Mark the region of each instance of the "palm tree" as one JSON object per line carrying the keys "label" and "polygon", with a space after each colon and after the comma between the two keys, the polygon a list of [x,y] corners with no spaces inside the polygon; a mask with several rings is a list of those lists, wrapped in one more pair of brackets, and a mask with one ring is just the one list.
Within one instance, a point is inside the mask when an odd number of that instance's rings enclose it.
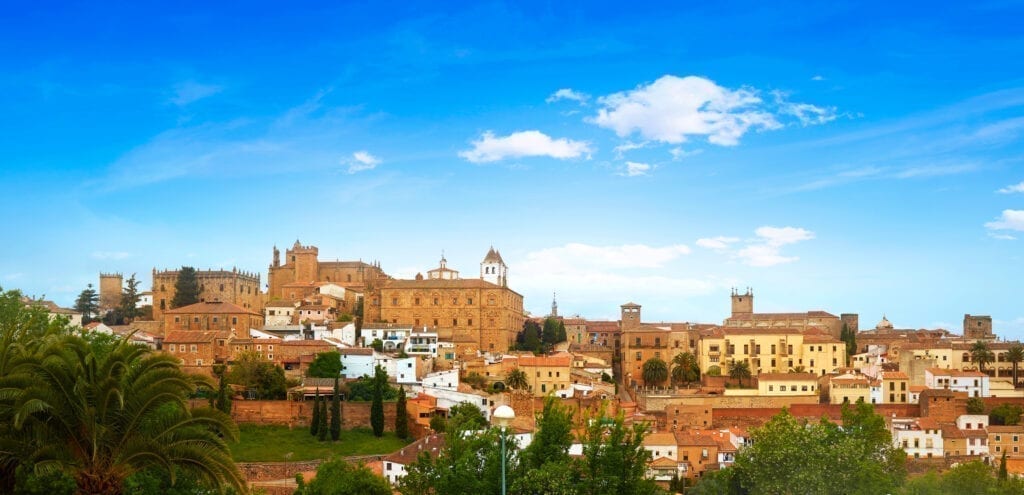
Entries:
{"label": "palm tree", "polygon": [[806,372],[806,368],[802,365],[798,365],[788,370],[789,373],[804,373]]}
{"label": "palm tree", "polygon": [[643,366],[642,373],[643,380],[646,385],[657,385],[666,381],[668,377],[668,368],[666,362],[659,358],[655,357],[646,361]]}
{"label": "palm tree", "polygon": [[14,393],[8,403],[12,420],[1,441],[14,437],[22,440],[18,450],[0,449],[0,464],[20,463],[41,473],[63,470],[73,477],[80,494],[121,493],[125,478],[136,472],[149,469],[170,471],[172,478],[175,468],[187,470],[215,487],[230,486],[243,493],[246,486],[232,459],[225,440],[237,440],[238,430],[227,414],[211,409],[190,409],[185,401],[198,385],[214,388],[208,379],[187,374],[180,369],[178,359],[164,353],[154,353],[123,338],[107,356],[97,356],[86,341],[76,336],[52,337],[24,370],[34,378],[31,384]]}
{"label": "palm tree", "polygon": [[1018,364],[1024,360],[1024,346],[1018,343],[1010,347],[1004,356],[1006,360],[1012,363],[1013,382],[1015,387],[1017,386],[1018,380],[1017,380]]}
{"label": "palm tree", "polygon": [[732,378],[737,380],[742,388],[743,384],[743,379],[746,378],[748,379],[752,377],[751,371],[749,363],[745,360],[740,361],[732,360],[729,364],[728,375]]}
{"label": "palm tree", "polygon": [[679,383],[688,384],[699,379],[699,369],[696,358],[692,353],[685,352],[676,355],[672,360],[672,366],[671,375],[673,383]]}
{"label": "palm tree", "polygon": [[971,346],[970,353],[971,360],[977,364],[981,372],[985,373],[985,365],[994,361],[994,354],[985,342],[978,340]]}
{"label": "palm tree", "polygon": [[517,367],[508,372],[505,379],[505,384],[512,389],[524,390],[528,388],[529,386],[528,380],[525,372]]}

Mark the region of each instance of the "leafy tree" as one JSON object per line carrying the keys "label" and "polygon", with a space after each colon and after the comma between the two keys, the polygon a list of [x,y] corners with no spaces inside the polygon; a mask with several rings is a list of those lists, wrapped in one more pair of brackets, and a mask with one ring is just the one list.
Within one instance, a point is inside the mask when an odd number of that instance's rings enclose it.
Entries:
{"label": "leafy tree", "polygon": [[1002,454],[999,466],[997,478],[1002,481],[1008,479],[1008,474],[1006,458],[1006,453],[1005,450]]}
{"label": "leafy tree", "polygon": [[1021,406],[1005,403],[1003,403],[995,407],[989,412],[990,424],[995,425],[1015,425],[1019,423],[1021,416],[1024,411]]}
{"label": "leafy tree", "polygon": [[732,360],[729,364],[728,371],[729,377],[738,381],[742,388],[744,379],[750,379],[752,375],[749,362],[745,360]]}
{"label": "leafy tree", "polygon": [[[347,384],[348,391],[347,400],[352,401],[372,401],[373,397],[374,378],[365,376]],[[397,388],[389,384],[385,384],[383,391],[383,399],[387,401],[397,400],[398,391]]]}
{"label": "leafy tree", "polygon": [[11,372],[0,375],[0,388],[5,389],[0,426],[0,443],[7,446],[0,453],[0,466],[31,466],[37,475],[58,471],[69,473],[81,493],[121,493],[126,479],[134,473],[150,469],[166,470],[176,466],[188,471],[210,486],[229,485],[244,492],[245,485],[232,459],[224,439],[237,440],[237,428],[226,414],[210,409],[188,409],[185,399],[199,386],[211,388],[211,381],[181,372],[177,358],[123,341],[105,357],[97,357],[84,339],[73,335],[64,335],[46,339],[31,358],[20,362]]}
{"label": "leafy tree", "polygon": [[673,383],[686,385],[699,379],[700,372],[696,357],[692,353],[684,352],[673,357],[672,362],[671,378]]}
{"label": "leafy tree", "polygon": [[462,380],[473,388],[478,390],[486,388],[487,382],[486,378],[476,372],[469,372]]}
{"label": "leafy tree", "polygon": [[214,374],[218,379],[218,388],[217,393],[214,399],[213,407],[218,410],[226,414],[230,414],[232,406],[232,399],[231,395],[228,391],[228,387],[226,379],[226,370],[224,365],[218,364],[213,367]]}
{"label": "leafy tree", "polygon": [[572,411],[567,407],[562,405],[553,397],[549,396],[545,399],[542,412],[537,420],[537,431],[531,443],[521,453],[521,467],[527,471],[541,468],[546,463],[567,464],[570,459],[568,451],[573,440],[572,427]]}
{"label": "leafy tree", "polygon": [[396,436],[401,439],[407,439],[409,434],[408,416],[406,400],[406,395],[403,387],[399,387],[399,393],[396,405],[395,430]]}
{"label": "leafy tree", "polygon": [[139,291],[140,281],[136,279],[136,275],[134,272],[129,279],[125,282],[125,286],[122,293],[119,306],[120,313],[125,319],[130,321],[135,319],[139,316],[141,312],[137,305],[140,299]]}
{"label": "leafy tree", "polygon": [[977,397],[972,397],[967,400],[966,404],[967,414],[983,414],[985,409],[985,403],[981,398]]}
{"label": "leafy tree", "polygon": [[1011,362],[1012,366],[1012,373],[1014,386],[1016,387],[1018,383],[1018,369],[1019,365],[1024,359],[1024,346],[1018,343],[1010,347],[1007,351],[1004,356],[1007,361]]}
{"label": "leafy tree", "polygon": [[969,352],[972,361],[977,364],[980,372],[985,372],[985,365],[994,361],[994,353],[989,348],[988,344],[978,339],[972,346]]}
{"label": "leafy tree", "polygon": [[258,399],[285,399],[287,394],[287,381],[285,377],[283,368],[270,362],[257,353],[251,351],[240,353],[236,358],[228,375],[228,383],[241,385],[254,392]]}
{"label": "leafy tree", "polygon": [[517,346],[519,350],[529,351],[539,355],[542,351],[542,342],[541,340],[542,330],[540,326],[536,321],[528,319],[524,323],[523,330],[517,334]]}
{"label": "leafy tree", "polygon": [[642,369],[642,375],[645,385],[658,385],[666,381],[668,377],[668,368],[666,363],[659,358],[655,357],[644,362]]}
{"label": "leafy tree", "polygon": [[540,336],[545,348],[550,349],[553,345],[566,340],[566,333],[563,321],[556,317],[547,317],[544,321]]}
{"label": "leafy tree", "polygon": [[341,459],[332,459],[322,464],[317,468],[316,477],[309,483],[302,483],[294,495],[347,495],[351,494],[370,495],[389,495],[393,492],[386,479],[375,474],[368,468],[362,465],[353,465]]}
{"label": "leafy tree", "polygon": [[705,373],[706,375],[711,376],[721,376],[722,372],[720,366],[716,365],[709,365]]}
{"label": "leafy tree", "polygon": [[801,365],[796,365],[798,366],[793,367],[788,370],[788,373],[803,373],[807,372],[805,366]]}
{"label": "leafy tree", "polygon": [[467,402],[461,402],[450,408],[449,413],[448,426],[447,430],[464,430],[469,431],[482,429],[487,427],[487,421],[478,407],[471,403]]}
{"label": "leafy tree", "polygon": [[312,417],[310,423],[310,432],[312,436],[317,437],[319,432],[320,424],[320,410],[319,406],[320,402],[320,398],[319,389],[317,388],[315,392],[314,400],[312,410]]}
{"label": "leafy tree", "polygon": [[76,311],[83,314],[83,324],[89,323],[99,311],[99,296],[97,292],[90,283],[79,295],[76,300],[74,307]]}
{"label": "leafy tree", "polygon": [[442,416],[433,416],[430,420],[429,425],[432,430],[439,433],[442,433],[446,431],[447,424],[447,420]]}
{"label": "leafy tree", "polygon": [[319,400],[319,409],[318,418],[319,422],[317,434],[318,440],[322,442],[328,438],[329,430],[327,399],[326,395]]}
{"label": "leafy tree", "polygon": [[371,407],[370,420],[372,429],[375,436],[382,437],[384,430],[383,392],[383,390],[387,383],[387,376],[385,371],[382,367],[378,365],[375,370],[375,374],[373,380],[373,394]]}
{"label": "leafy tree", "polygon": [[[398,489],[400,493],[408,495],[447,494],[491,494],[500,493],[501,473],[501,434],[498,429],[488,429],[471,435],[467,433],[470,429],[468,424],[450,420],[444,443],[434,458],[426,452],[420,452],[418,459],[407,467],[407,474],[399,481]],[[515,460],[516,442],[506,437],[506,460],[509,472],[515,472]]]}
{"label": "leafy tree", "polygon": [[336,378],[340,375],[343,368],[341,361],[341,354],[337,351],[327,351],[329,352],[318,353],[311,364],[307,372],[307,376],[311,377],[326,378]]}
{"label": "leafy tree", "polygon": [[505,379],[505,384],[512,389],[521,390],[526,390],[529,386],[528,379],[525,372],[517,367],[508,372]]}
{"label": "leafy tree", "polygon": [[340,437],[342,418],[341,419],[340,396],[339,379],[336,375],[334,378],[334,388],[332,396],[330,426],[330,436],[333,441],[338,441]]}
{"label": "leafy tree", "polygon": [[200,290],[198,281],[196,277],[196,270],[192,267],[184,266],[179,270],[177,279],[175,285],[175,294],[170,303],[171,308],[178,308],[194,304],[199,302]]}
{"label": "leafy tree", "polygon": [[383,341],[380,339],[374,339],[371,344],[371,347],[377,352],[383,352]]}
{"label": "leafy tree", "polygon": [[580,439],[583,446],[583,458],[578,461],[580,477],[579,487],[580,493],[590,495],[635,495],[657,493],[661,492],[653,482],[645,478],[647,464],[650,460],[652,454],[644,448],[642,442],[646,434],[646,426],[638,423],[630,427],[624,424],[624,419],[621,413],[613,419],[604,417],[603,412],[596,418],[586,418],[586,427]]}

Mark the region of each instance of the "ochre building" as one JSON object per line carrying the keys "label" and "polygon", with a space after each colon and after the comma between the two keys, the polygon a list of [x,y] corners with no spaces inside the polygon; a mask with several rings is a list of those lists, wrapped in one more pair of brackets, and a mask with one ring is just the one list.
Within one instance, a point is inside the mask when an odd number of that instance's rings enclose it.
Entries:
{"label": "ochre building", "polygon": [[[196,270],[196,278],[199,285],[199,298],[201,302],[224,302],[236,305],[249,311],[262,312],[263,295],[261,291],[261,274],[245,272],[234,268],[230,271],[224,270]],[[164,312],[171,309],[171,303],[175,295],[175,288],[179,272],[178,270],[168,270],[158,271],[154,268],[152,273],[153,285],[153,319],[159,321],[163,319]]]}
{"label": "ochre building", "polygon": [[294,301],[310,295],[314,292],[318,282],[327,282],[360,292],[371,290],[388,278],[377,262],[372,264],[361,261],[320,261],[318,257],[319,251],[315,245],[304,246],[297,240],[291,249],[287,249],[282,263],[280,252],[275,245],[273,252],[273,260],[269,267],[268,284],[268,296],[269,300],[280,299]]}

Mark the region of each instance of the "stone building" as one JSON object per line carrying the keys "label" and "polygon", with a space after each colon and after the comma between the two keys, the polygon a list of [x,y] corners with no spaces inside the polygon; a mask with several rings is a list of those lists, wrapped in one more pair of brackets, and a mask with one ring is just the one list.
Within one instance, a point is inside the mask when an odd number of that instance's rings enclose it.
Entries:
{"label": "stone building", "polygon": [[101,312],[111,310],[119,306],[121,301],[123,285],[123,275],[120,273],[100,273],[99,278],[99,307]]}
{"label": "stone building", "polygon": [[815,328],[739,328],[719,327],[705,332],[699,340],[697,356],[702,373],[706,373],[712,367],[716,366],[723,375],[728,373],[729,362],[743,360],[748,362],[752,374],[786,372],[799,369],[818,375],[834,372],[845,363],[845,344]]}
{"label": "stone building", "polygon": [[281,262],[280,252],[276,246],[273,250],[273,260],[269,267],[268,284],[268,300],[278,299],[293,300],[301,299],[315,292],[318,282],[329,282],[357,292],[363,292],[372,289],[388,278],[377,263],[366,263],[362,261],[322,261],[318,260],[319,250],[315,245],[303,246],[297,239],[292,248],[286,250],[284,263]]}
{"label": "stone building", "polygon": [[212,365],[226,363],[232,355],[231,346],[233,336],[230,331],[215,330],[209,331],[194,331],[172,330],[167,332],[163,340],[162,347],[163,351],[172,355],[180,360],[184,371],[192,373],[212,375]]}
{"label": "stone building", "polygon": [[[196,278],[199,285],[199,302],[224,302],[236,305],[249,311],[262,312],[263,296],[261,289],[261,275],[238,270],[234,267],[231,271],[223,270],[196,270]],[[178,278],[179,270],[168,270],[158,271],[154,268],[152,273],[153,285],[153,319],[159,321],[163,319],[164,312],[171,309],[171,304],[176,292],[175,288]]]}
{"label": "stone building", "polygon": [[[621,312],[621,353],[622,371],[625,384],[638,386],[653,385],[644,383],[643,374],[643,364],[654,357],[669,364],[676,354],[695,351],[690,345],[694,331],[689,323],[670,323],[644,324],[641,319],[641,305],[630,302],[620,306]],[[659,385],[668,385],[667,381]]]}
{"label": "stone building", "polygon": [[213,301],[211,302],[202,302],[174,309],[167,310],[163,313],[164,327],[165,331],[185,330],[194,331],[236,331],[241,335],[248,335],[249,329],[260,328],[264,325],[264,315],[227,302]]}
{"label": "stone building", "polygon": [[458,278],[458,272],[447,267],[446,260],[442,258],[440,267],[428,272],[428,279],[418,274],[414,280],[389,279],[383,282],[379,290],[372,291],[364,305],[365,321],[372,322],[371,315],[379,315],[378,321],[436,329],[440,333],[450,333],[454,342],[473,342],[475,349],[463,346],[463,351],[506,352],[524,324],[523,296],[496,281],[507,285],[507,269],[492,249],[481,263],[483,278],[477,279]]}
{"label": "stone building", "polygon": [[991,340],[995,339],[995,335],[993,334],[992,317],[985,315],[975,315],[965,314],[963,322],[963,335],[965,339],[982,340]]}
{"label": "stone building", "polygon": [[748,288],[745,293],[740,293],[734,289],[731,296],[732,304],[731,316],[724,320],[723,327],[768,329],[773,328],[821,328],[835,338],[840,338],[844,319],[848,326],[857,324],[857,316],[853,314],[845,314],[843,318],[824,311],[812,311],[797,313],[754,313],[754,295],[752,290]]}

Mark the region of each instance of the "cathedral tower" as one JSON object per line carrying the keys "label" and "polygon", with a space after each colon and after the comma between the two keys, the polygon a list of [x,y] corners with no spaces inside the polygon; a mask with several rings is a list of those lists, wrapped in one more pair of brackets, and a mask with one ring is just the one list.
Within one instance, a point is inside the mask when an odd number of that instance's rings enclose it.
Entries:
{"label": "cathedral tower", "polygon": [[745,293],[741,294],[734,288],[731,295],[732,305],[732,316],[734,316],[753,313],[753,306],[754,296],[751,288],[748,287]]}
{"label": "cathedral tower", "polygon": [[502,287],[507,287],[508,283],[507,278],[507,274],[508,268],[505,264],[500,254],[500,251],[496,251],[492,246],[481,263],[481,279]]}

